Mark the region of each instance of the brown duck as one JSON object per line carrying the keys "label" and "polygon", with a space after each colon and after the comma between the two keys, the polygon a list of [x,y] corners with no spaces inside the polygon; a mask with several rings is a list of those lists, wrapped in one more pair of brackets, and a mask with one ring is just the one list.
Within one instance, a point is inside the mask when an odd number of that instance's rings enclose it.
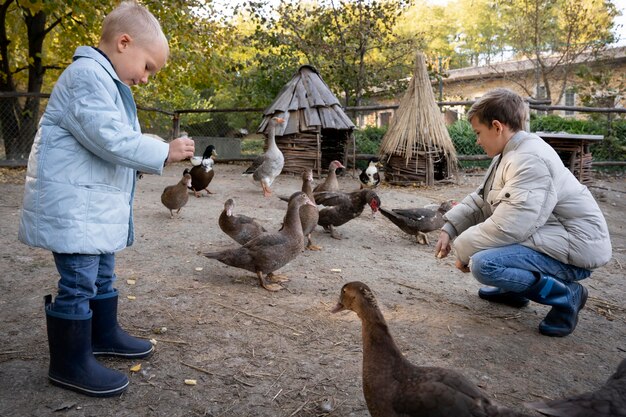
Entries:
{"label": "brown duck", "polygon": [[585,393],[562,399],[558,399],[544,402],[540,402],[525,404],[529,407],[545,415],[551,416],[568,417],[622,417],[626,416],[626,359],[623,359],[615,372],[602,387],[595,391]]}
{"label": "brown duck", "polygon": [[443,216],[446,212],[452,208],[456,203],[452,201],[446,201],[441,203],[437,210],[425,208],[405,209],[390,209],[380,208],[381,213],[393,223],[406,233],[415,236],[418,244],[424,244],[428,245],[429,243],[426,233],[442,228],[445,223]]}
{"label": "brown duck", "polygon": [[[307,195],[313,204],[313,206],[308,204],[301,207],[299,211],[300,220],[302,225],[303,233],[307,240],[307,244],[306,249],[311,250],[321,250],[321,247],[313,244],[311,237],[311,235],[317,225],[319,218],[319,212],[317,206],[315,206],[315,200],[312,188],[313,176],[311,168],[303,171],[302,178],[302,187],[301,191]],[[299,193],[295,192],[289,199],[278,197],[284,200],[289,201]]]}
{"label": "brown duck", "polygon": [[493,404],[477,387],[458,372],[438,367],[419,367],[409,362],[401,353],[394,341],[374,296],[368,286],[360,282],[351,282],[343,286],[337,305],[332,309],[333,313],[345,310],[353,310],[362,321],[363,362],[362,369],[363,391],[368,409],[372,417],[518,417],[529,416]]}
{"label": "brown duck", "polygon": [[224,204],[224,208],[219,218],[218,223],[221,230],[241,245],[245,245],[249,241],[255,238],[267,230],[254,219],[244,215],[235,215],[234,212],[235,203],[233,199],[228,199]]}
{"label": "brown duck", "polygon": [[170,217],[174,218],[173,210],[176,210],[176,214],[178,214],[182,208],[188,201],[188,192],[187,190],[191,183],[191,177],[188,169],[184,169],[182,179],[176,184],[165,187],[161,195],[161,201],[170,211]]}
{"label": "brown duck", "polygon": [[380,206],[381,202],[375,191],[368,189],[363,189],[352,193],[334,192],[315,192],[314,195],[316,203],[322,205],[327,206],[319,211],[319,217],[318,224],[331,233],[331,237],[338,239],[342,238],[335,232],[334,227],[338,227],[359,216],[364,209],[365,205],[369,205],[374,215]]}
{"label": "brown duck", "polygon": [[219,251],[202,253],[206,257],[217,260],[227,265],[247,270],[256,273],[261,286],[270,291],[277,291],[283,288],[277,283],[289,280],[285,277],[272,274],[278,269],[297,257],[304,249],[304,237],[299,216],[299,208],[306,204],[314,205],[304,193],[300,192],[289,203],[282,230],[275,232],[265,232],[238,248]]}
{"label": "brown duck", "polygon": [[345,168],[342,163],[336,160],[334,160],[329,163],[328,175],[323,183],[319,184],[314,188],[313,192],[332,191],[339,191],[339,184],[337,179],[336,170],[339,168]]}
{"label": "brown duck", "polygon": [[199,191],[206,190],[208,194],[213,194],[209,191],[208,187],[214,177],[215,173],[213,167],[214,163],[214,159],[217,155],[214,145],[208,145],[199,162],[199,165],[193,166],[190,171],[192,181],[189,188],[193,191],[195,196],[199,198],[200,196]]}

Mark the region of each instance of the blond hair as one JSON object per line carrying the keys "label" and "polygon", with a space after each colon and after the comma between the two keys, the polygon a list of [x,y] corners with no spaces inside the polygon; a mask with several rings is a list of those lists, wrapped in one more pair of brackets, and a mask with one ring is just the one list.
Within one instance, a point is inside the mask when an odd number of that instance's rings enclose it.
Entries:
{"label": "blond hair", "polygon": [[134,1],[123,1],[104,18],[100,42],[105,43],[115,41],[116,37],[122,34],[127,34],[137,41],[143,43],[153,43],[158,40],[163,43],[169,54],[169,47],[167,41],[160,24],[153,14],[143,6]]}
{"label": "blond hair", "polygon": [[514,132],[522,130],[526,119],[526,109],[522,97],[509,89],[499,88],[490,91],[475,102],[467,113],[467,120],[471,121],[472,117],[477,117],[479,122],[487,126],[491,126],[492,122],[496,120],[506,125]]}

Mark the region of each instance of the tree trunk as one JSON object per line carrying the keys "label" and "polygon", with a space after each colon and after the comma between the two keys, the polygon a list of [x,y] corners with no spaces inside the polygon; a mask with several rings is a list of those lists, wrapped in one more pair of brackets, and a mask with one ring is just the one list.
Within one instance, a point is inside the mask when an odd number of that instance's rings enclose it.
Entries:
{"label": "tree trunk", "polygon": [[[17,97],[8,99],[7,108],[11,111],[3,111],[0,115],[5,148],[6,159],[11,160],[27,158],[33,143],[37,128],[37,122],[39,118],[40,96],[28,96],[22,107]],[[40,93],[43,83],[44,71],[42,61],[43,44],[46,33],[46,26],[47,15],[41,11],[32,16],[27,9],[23,9],[24,21],[27,27],[29,60],[28,75],[28,93]],[[6,91],[16,91],[15,86],[12,81],[9,85],[3,85]]]}

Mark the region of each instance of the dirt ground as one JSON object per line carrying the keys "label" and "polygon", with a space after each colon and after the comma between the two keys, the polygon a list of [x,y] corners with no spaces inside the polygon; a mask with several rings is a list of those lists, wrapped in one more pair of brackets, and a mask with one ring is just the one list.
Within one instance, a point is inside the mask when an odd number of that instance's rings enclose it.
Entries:
{"label": "dirt ground", "polygon": [[[263,198],[260,188],[239,175],[245,168],[241,165],[216,164],[216,175],[210,188],[215,194],[190,199],[178,218],[172,220],[159,198],[164,187],[177,182],[185,164],[169,166],[163,176],[145,176],[138,185],[135,207],[137,242],[117,255],[120,322],[132,334],[157,341],[155,354],[145,361],[104,360],[105,364],[128,374],[132,385],[120,398],[96,399],[51,386],[47,379],[48,352],[42,296],[56,291],[57,276],[51,253],[17,243],[17,225],[23,190],[23,170],[0,170],[1,255],[0,306],[0,416],[368,416],[361,385],[361,325],[354,312],[330,313],[344,283],[359,279],[373,289],[397,344],[412,363],[456,369],[475,382],[498,403],[522,410],[523,403],[591,390],[603,383],[626,355],[626,289],[623,284],[626,259],[626,183],[623,177],[597,176],[591,188],[606,215],[613,238],[613,259],[584,282],[591,295],[574,334],[564,338],[542,337],[536,328],[549,308],[533,303],[520,311],[487,303],[477,297],[478,282],[454,268],[453,258],[437,259],[434,255],[435,232],[429,246],[421,246],[382,216],[372,217],[368,208],[362,216],[337,229],[345,238],[335,241],[319,227],[313,240],[324,249],[319,252],[307,251],[278,271],[292,278],[281,292],[271,293],[261,288],[252,274],[197,255],[199,251],[230,247],[236,244],[218,228],[217,219],[227,198],[235,198],[237,212],[255,217],[270,229],[278,228],[287,205],[277,198]],[[416,207],[450,198],[460,199],[476,187],[482,172],[460,174],[458,184],[426,188],[379,187],[383,207],[396,208]],[[300,178],[281,175],[273,187],[275,195],[288,195],[300,188]],[[358,181],[347,174],[339,180],[343,191],[356,190]],[[141,371],[131,372],[131,366],[141,363]],[[197,385],[185,385],[186,378],[197,380]]]}

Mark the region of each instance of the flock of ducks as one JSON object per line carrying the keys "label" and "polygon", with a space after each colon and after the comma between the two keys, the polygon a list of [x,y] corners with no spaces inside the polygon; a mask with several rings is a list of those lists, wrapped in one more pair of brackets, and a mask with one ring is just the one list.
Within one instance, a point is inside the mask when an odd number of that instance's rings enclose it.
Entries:
{"label": "flock of ducks", "polygon": [[[288,205],[280,231],[268,231],[253,218],[235,212],[235,203],[233,199],[226,200],[218,221],[220,229],[240,245],[234,248],[201,253],[206,257],[256,274],[261,287],[270,291],[279,291],[289,278],[275,272],[304,251],[323,249],[312,242],[311,235],[318,224],[336,239],[342,239],[334,229],[361,215],[367,205],[374,215],[379,211],[405,233],[416,237],[418,243],[429,244],[426,233],[443,227],[443,215],[456,203],[447,200],[435,208],[389,209],[381,207],[381,201],[374,189],[380,184],[379,160],[371,160],[359,177],[361,184],[359,191],[345,192],[339,191],[336,170],[345,167],[338,161],[332,161],[325,181],[314,188],[312,170],[302,172],[302,189],[288,197],[280,196]],[[355,281],[344,285],[333,313],[346,310],[354,311],[362,321],[363,362],[362,375],[364,396],[370,414],[374,417],[475,417],[517,417],[529,415],[496,405],[475,385],[458,372],[438,367],[420,367],[409,362],[397,347],[372,292],[367,285]],[[626,358],[616,372],[598,391],[558,400],[526,405],[547,416],[578,417],[626,417]],[[208,188],[214,176],[215,148],[210,144],[201,157],[192,159],[193,168],[185,170],[179,183],[164,188],[161,199],[173,218],[187,202],[190,189],[198,198],[202,189],[211,194]],[[283,168],[284,158],[275,141],[275,127],[285,121],[274,117],[269,124],[267,151],[242,174],[250,177],[259,184],[265,197],[272,196],[272,184]]]}

